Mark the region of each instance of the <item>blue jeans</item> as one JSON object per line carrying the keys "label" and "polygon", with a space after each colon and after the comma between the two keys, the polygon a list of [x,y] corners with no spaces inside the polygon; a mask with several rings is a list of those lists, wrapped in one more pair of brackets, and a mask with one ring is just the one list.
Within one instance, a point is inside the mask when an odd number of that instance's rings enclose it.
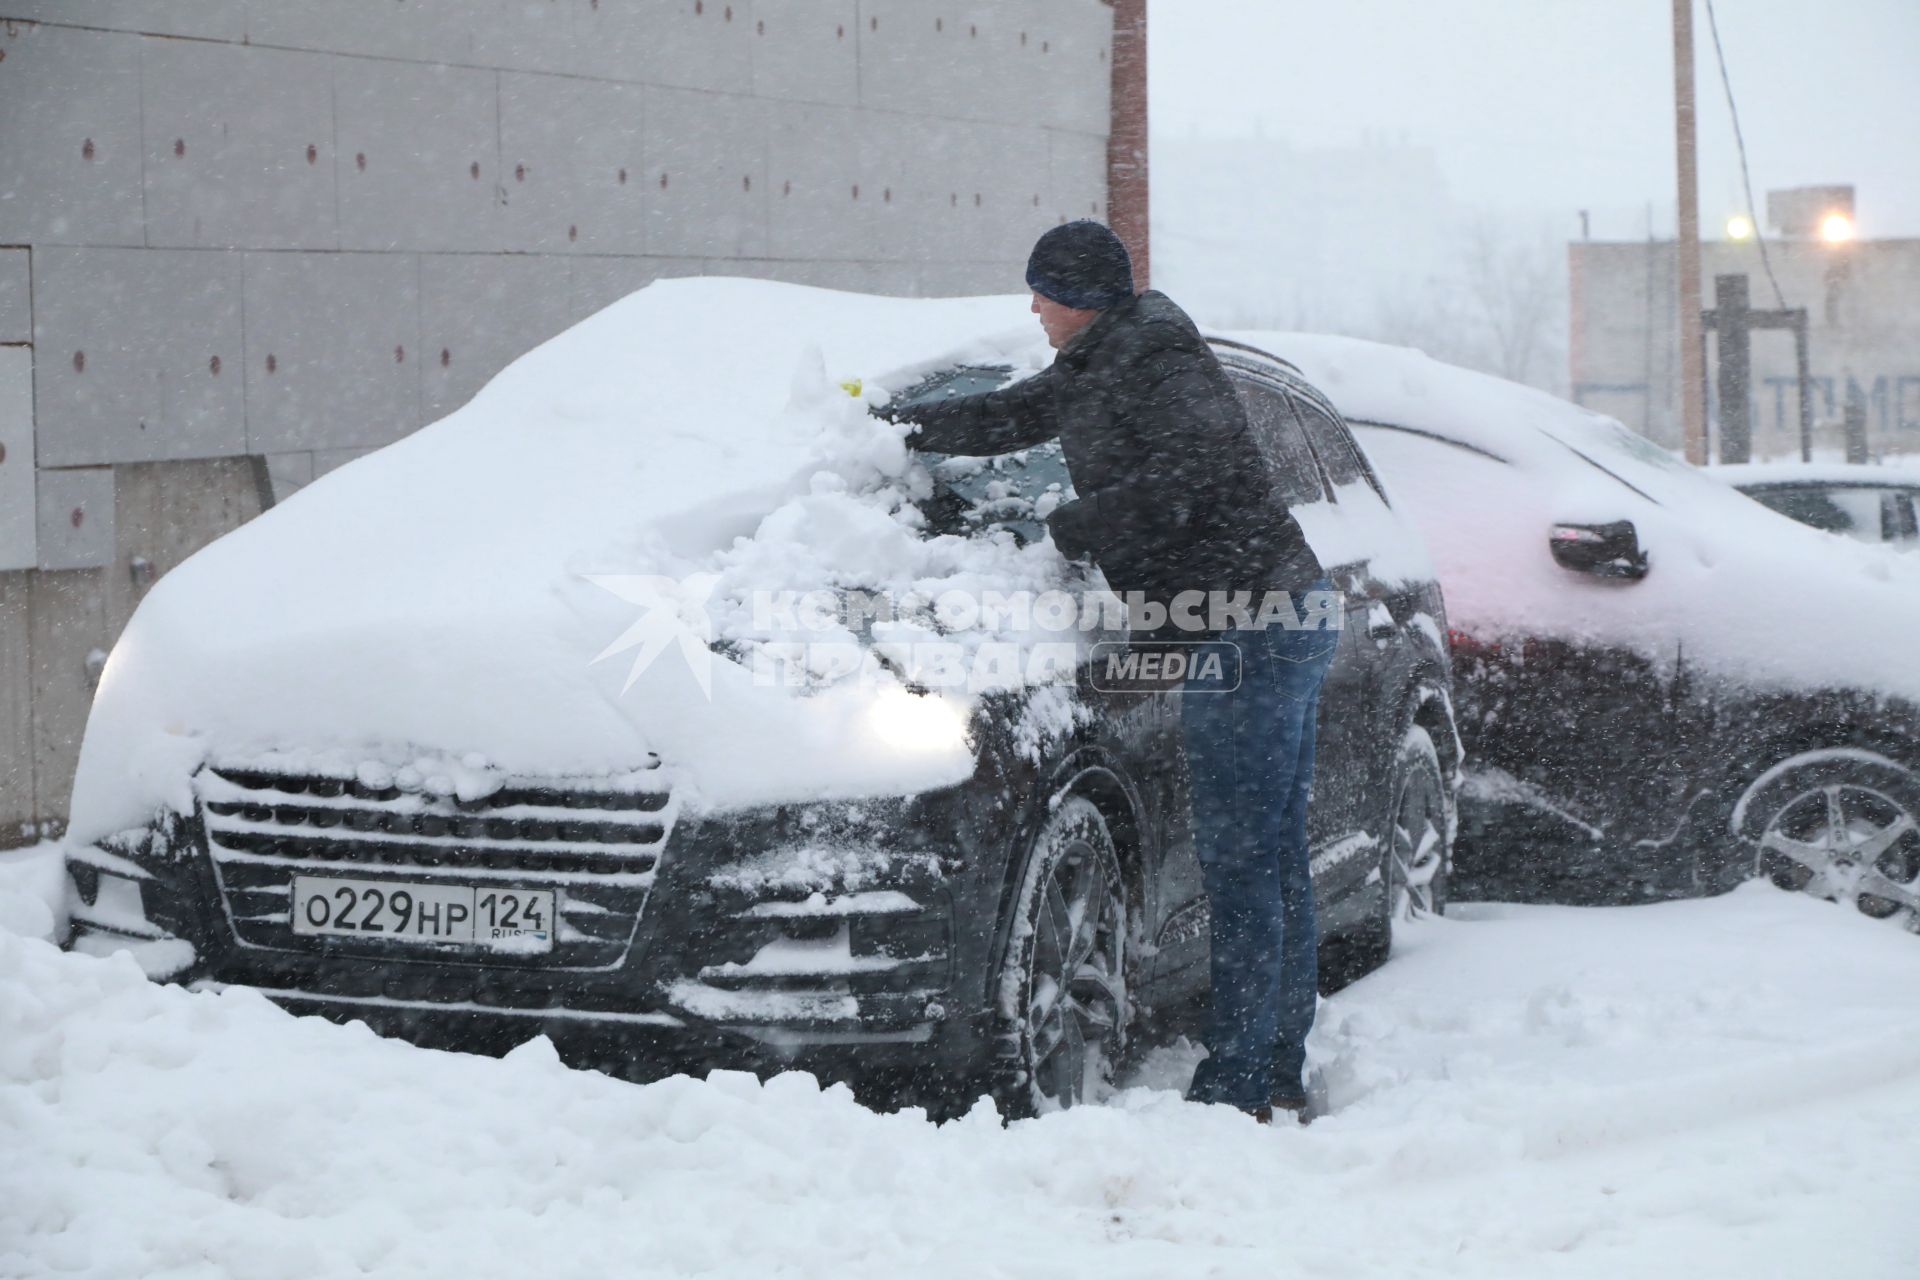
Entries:
{"label": "blue jeans", "polygon": [[1181,708],[1191,783],[1195,848],[1211,910],[1212,1019],[1208,1037],[1210,1056],[1199,1065],[1187,1095],[1193,1101],[1257,1107],[1302,1093],[1306,1038],[1313,1022],[1317,992],[1317,945],[1307,826],[1319,692],[1339,639],[1335,629],[1293,630],[1278,627],[1224,633],[1242,652],[1241,684],[1234,692],[1206,692],[1188,682]]}

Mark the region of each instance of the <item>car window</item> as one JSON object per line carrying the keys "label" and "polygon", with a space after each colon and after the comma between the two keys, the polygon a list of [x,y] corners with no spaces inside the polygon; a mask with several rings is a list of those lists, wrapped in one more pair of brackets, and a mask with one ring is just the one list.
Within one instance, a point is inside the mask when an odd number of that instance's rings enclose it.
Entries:
{"label": "car window", "polygon": [[1911,491],[1897,491],[1890,495],[1893,506],[1891,517],[1891,540],[1903,544],[1920,541],[1920,496]]}
{"label": "car window", "polygon": [[1386,496],[1383,488],[1357,449],[1347,430],[1311,402],[1295,398],[1295,408],[1310,443],[1336,489],[1364,480],[1385,503]]}
{"label": "car window", "polygon": [[1253,380],[1235,377],[1233,381],[1247,412],[1251,429],[1275,490],[1290,507],[1325,501],[1327,496],[1317,465],[1287,396]]}
{"label": "car window", "polygon": [[1841,534],[1863,541],[1877,543],[1883,541],[1882,491],[1864,488],[1779,487],[1760,490],[1751,495],[1768,507],[1789,518],[1823,531]]}

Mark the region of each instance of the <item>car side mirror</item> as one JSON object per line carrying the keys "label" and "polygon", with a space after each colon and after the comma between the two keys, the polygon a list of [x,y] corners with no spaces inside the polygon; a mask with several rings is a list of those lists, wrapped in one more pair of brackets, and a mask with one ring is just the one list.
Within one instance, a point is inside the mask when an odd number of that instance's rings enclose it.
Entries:
{"label": "car side mirror", "polygon": [[1564,568],[1596,576],[1632,580],[1644,579],[1649,570],[1648,556],[1639,545],[1636,528],[1630,520],[1601,524],[1555,524],[1550,532],[1549,545],[1555,561]]}

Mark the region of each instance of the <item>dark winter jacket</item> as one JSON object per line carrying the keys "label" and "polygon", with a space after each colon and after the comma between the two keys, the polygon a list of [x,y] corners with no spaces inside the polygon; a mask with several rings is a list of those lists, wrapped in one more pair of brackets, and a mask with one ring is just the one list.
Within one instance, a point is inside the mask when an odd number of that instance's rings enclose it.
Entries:
{"label": "dark winter jacket", "polygon": [[1066,344],[1045,371],[1001,389],[912,408],[921,430],[908,441],[916,448],[947,454],[986,455],[1012,451],[1058,436],[1078,499],[1055,509],[1048,522],[1056,544],[1071,558],[1091,555],[1122,599],[1134,592],[1164,604],[1181,591],[1252,591],[1307,588],[1322,568],[1271,482],[1244,410],[1228,376],[1187,315],[1164,294],[1149,290],[1109,308]]}

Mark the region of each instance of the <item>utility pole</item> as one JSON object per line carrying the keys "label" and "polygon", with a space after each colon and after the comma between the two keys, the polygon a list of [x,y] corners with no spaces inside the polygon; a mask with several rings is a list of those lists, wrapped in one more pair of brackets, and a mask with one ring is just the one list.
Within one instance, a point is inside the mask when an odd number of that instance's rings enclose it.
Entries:
{"label": "utility pole", "polygon": [[1718,384],[1720,407],[1719,462],[1744,463],[1751,461],[1751,333],[1757,329],[1788,329],[1794,333],[1800,409],[1800,445],[1802,461],[1811,461],[1811,383],[1808,359],[1808,315],[1805,308],[1758,310],[1751,308],[1749,282],[1745,274],[1716,275],[1716,307],[1700,316],[1703,327],[1716,333],[1718,342]]}
{"label": "utility pole", "polygon": [[1749,402],[1750,387],[1752,314],[1748,278],[1744,275],[1717,275],[1714,326],[1718,336],[1719,460],[1725,463],[1745,463],[1751,461],[1751,414]]}
{"label": "utility pole", "polygon": [[1697,465],[1707,463],[1705,407],[1700,394],[1705,380],[1701,320],[1701,257],[1699,237],[1692,13],[1693,0],[1673,0],[1678,231],[1679,389],[1686,460]]}
{"label": "utility pole", "polygon": [[1129,250],[1133,262],[1136,288],[1146,289],[1150,282],[1148,89],[1147,78],[1147,0],[1110,0],[1113,12],[1110,117],[1107,163],[1108,185],[1108,223]]}

